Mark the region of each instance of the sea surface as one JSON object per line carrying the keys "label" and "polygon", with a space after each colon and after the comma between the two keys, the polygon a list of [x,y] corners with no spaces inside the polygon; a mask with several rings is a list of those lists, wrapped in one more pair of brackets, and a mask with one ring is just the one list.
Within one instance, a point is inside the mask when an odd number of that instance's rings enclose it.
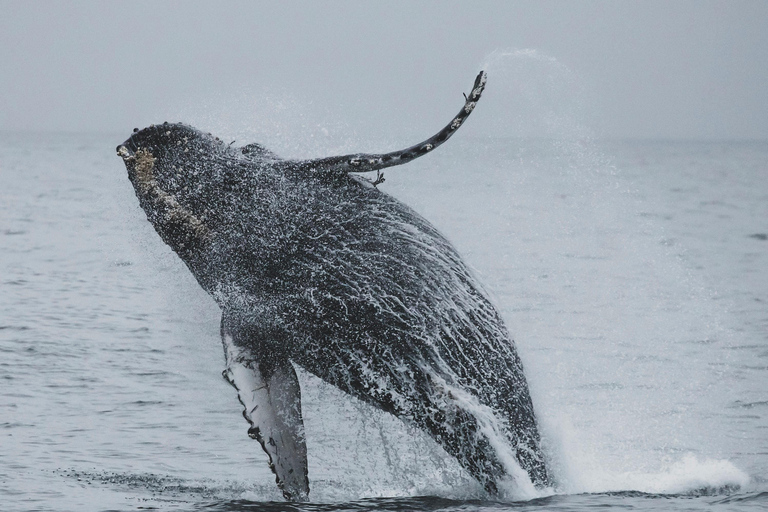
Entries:
{"label": "sea surface", "polygon": [[304,372],[300,373],[308,441],[311,504],[284,504],[259,444],[248,437],[235,391],[220,377],[224,364],[218,333],[219,310],[148,224],[114,148],[130,134],[5,133],[0,133],[0,509],[5,511],[370,510],[589,510],[600,507],[633,510],[765,510],[768,506],[768,141],[614,141],[456,137],[439,150],[404,167],[389,169],[381,189],[404,201],[436,225],[458,247],[503,314],[523,359],[557,487],[538,495],[491,498],[425,434],[352,399]]}

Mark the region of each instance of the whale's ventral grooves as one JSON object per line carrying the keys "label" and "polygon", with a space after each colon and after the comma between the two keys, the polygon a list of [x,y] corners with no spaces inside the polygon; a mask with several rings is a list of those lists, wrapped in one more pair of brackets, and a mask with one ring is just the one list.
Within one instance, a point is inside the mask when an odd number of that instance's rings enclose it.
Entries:
{"label": "whale's ventral grooves", "polygon": [[[118,149],[143,211],[163,240],[179,255],[201,285],[222,308],[221,333],[226,362],[224,377],[236,388],[250,436],[259,440],[286,500],[308,500],[307,450],[295,364],[351,395],[426,431],[491,493],[521,471],[508,461],[515,459],[537,487],[550,485],[533,408],[520,359],[501,317],[451,244],[423,217],[355,174],[402,164],[429,153],[452,136],[472,112],[483,93],[487,76],[481,71],[458,114],[433,137],[400,151],[381,154],[356,154],[302,161],[282,159],[258,143],[237,148],[187,125],[164,123],[136,131]],[[384,181],[380,172],[373,184]]]}

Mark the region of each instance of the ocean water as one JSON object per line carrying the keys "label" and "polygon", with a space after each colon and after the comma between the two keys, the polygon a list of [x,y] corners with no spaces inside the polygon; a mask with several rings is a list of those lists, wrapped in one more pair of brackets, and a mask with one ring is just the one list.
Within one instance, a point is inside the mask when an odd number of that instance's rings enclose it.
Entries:
{"label": "ocean water", "polygon": [[606,506],[635,510],[764,510],[768,498],[768,142],[648,141],[596,142],[587,138],[522,139],[457,136],[438,151],[405,167],[388,169],[382,189],[412,206],[445,233],[472,266],[503,314],[521,352],[557,487],[540,495],[492,499],[424,434],[350,398],[305,373],[300,373],[308,439],[311,504],[284,504],[259,444],[248,438],[236,394],[224,380],[217,307],[145,220],[114,147],[129,134],[1,133],[0,144],[0,508],[7,511],[198,510],[582,510]]}

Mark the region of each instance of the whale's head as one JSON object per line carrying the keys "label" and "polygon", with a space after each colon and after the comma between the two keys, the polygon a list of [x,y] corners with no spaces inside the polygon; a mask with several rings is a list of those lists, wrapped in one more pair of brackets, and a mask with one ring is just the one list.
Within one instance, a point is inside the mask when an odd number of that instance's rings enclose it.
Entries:
{"label": "whale's head", "polygon": [[191,189],[199,188],[201,183],[215,166],[210,164],[224,156],[228,148],[221,140],[187,125],[165,123],[151,126],[141,130],[135,129],[133,134],[124,142],[117,147],[117,153],[124,161],[131,181],[138,194],[144,194],[156,187],[175,197]]}
{"label": "whale's head", "polygon": [[165,123],[136,131],[124,142],[117,147],[117,153],[123,160],[141,206],[152,224],[164,240],[182,256],[195,248],[205,247],[212,237],[211,215],[217,210],[216,202],[237,171],[233,150],[217,138],[186,125]]}

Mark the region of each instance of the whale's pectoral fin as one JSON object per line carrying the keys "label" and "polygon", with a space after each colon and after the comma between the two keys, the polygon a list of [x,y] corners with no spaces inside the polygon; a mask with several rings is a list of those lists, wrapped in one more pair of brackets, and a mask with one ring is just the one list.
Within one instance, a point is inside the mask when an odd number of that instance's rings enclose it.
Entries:
{"label": "whale's pectoral fin", "polygon": [[450,138],[463,123],[473,110],[485,87],[487,76],[482,70],[477,76],[469,96],[465,95],[465,104],[456,116],[441,130],[429,139],[405,149],[384,154],[354,154],[297,162],[294,165],[297,170],[306,172],[311,171],[315,174],[332,178],[343,176],[350,172],[367,172],[380,170],[389,167],[404,164],[414,159],[427,154]]}
{"label": "whale's pectoral fin", "polygon": [[309,492],[306,441],[301,409],[300,387],[295,371],[290,361],[284,357],[259,358],[248,346],[249,340],[239,339],[237,332],[231,332],[222,323],[222,338],[225,350],[227,367],[222,375],[237,389],[239,398],[244,407],[243,415],[250,425],[248,436],[258,440],[269,458],[269,466],[276,476],[276,481],[285,498],[292,501],[307,501]]}

